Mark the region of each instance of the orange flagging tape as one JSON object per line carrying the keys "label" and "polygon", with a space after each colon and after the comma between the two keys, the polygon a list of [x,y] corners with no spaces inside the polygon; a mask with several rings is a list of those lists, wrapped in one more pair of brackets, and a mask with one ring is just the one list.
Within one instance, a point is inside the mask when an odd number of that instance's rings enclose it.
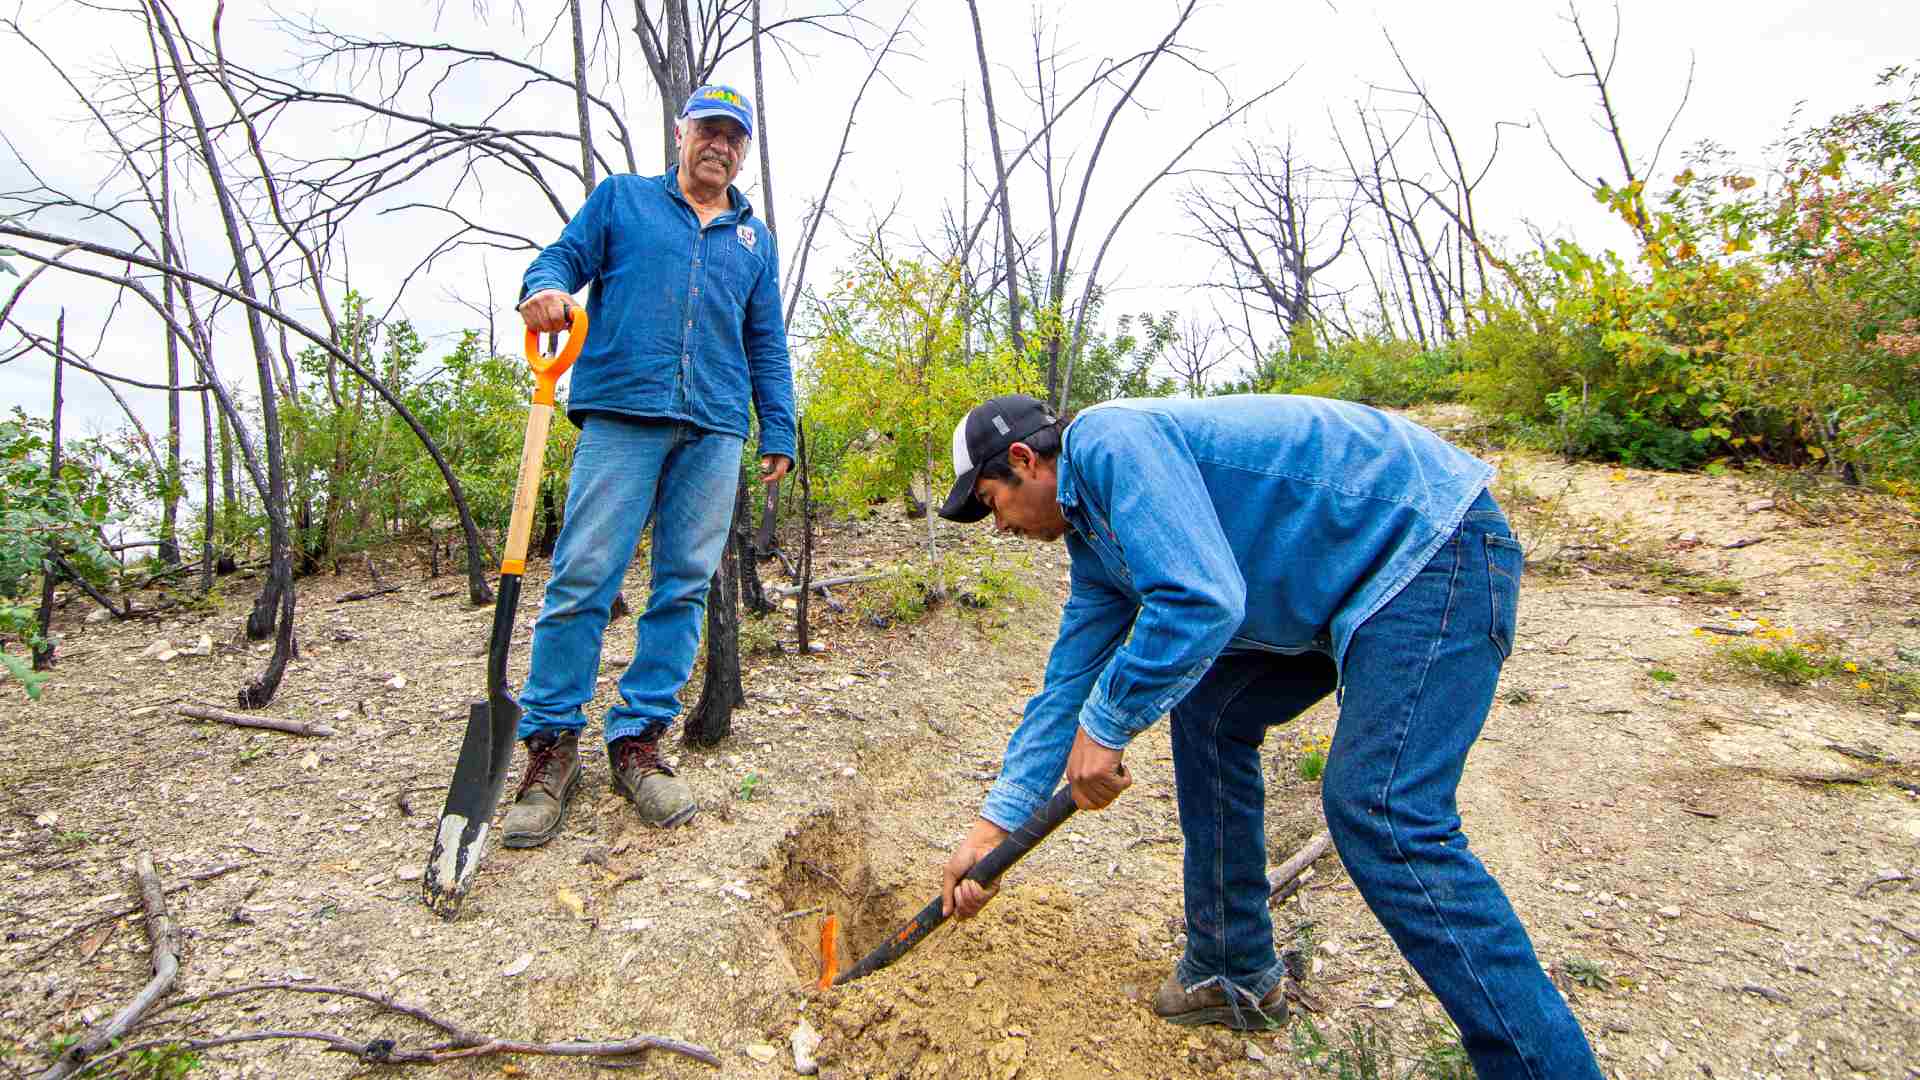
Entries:
{"label": "orange flagging tape", "polygon": [[821,934],[821,972],[818,983],[819,989],[825,990],[830,988],[837,973],[836,953],[838,921],[837,914],[828,914],[823,922]]}

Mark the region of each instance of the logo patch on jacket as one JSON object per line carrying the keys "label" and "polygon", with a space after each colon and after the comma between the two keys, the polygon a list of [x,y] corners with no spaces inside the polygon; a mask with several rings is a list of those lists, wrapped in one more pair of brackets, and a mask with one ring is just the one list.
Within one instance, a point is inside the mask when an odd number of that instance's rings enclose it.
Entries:
{"label": "logo patch on jacket", "polygon": [[740,244],[749,251],[754,251],[757,243],[757,235],[750,225],[736,225],[737,236]]}

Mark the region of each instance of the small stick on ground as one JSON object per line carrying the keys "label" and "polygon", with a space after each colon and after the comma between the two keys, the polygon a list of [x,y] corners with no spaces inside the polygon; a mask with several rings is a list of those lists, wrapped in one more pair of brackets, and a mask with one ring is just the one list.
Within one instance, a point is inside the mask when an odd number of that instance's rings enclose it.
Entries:
{"label": "small stick on ground", "polygon": [[186,705],[177,710],[181,716],[197,720],[223,723],[235,726],[278,731],[285,733],[313,737],[329,737],[337,734],[336,730],[322,725],[260,716],[251,716],[203,706]]}
{"label": "small stick on ground", "polygon": [[401,586],[397,585],[386,586],[351,592],[338,597],[335,602],[341,604],[365,600],[400,591]]}
{"label": "small stick on ground", "polygon": [[164,895],[149,851],[138,855],[136,866],[152,949],[153,976],[135,999],[115,1014],[107,1024],[68,1048],[56,1063],[41,1074],[38,1080],[58,1080],[71,1075],[112,1042],[136,1026],[156,1001],[167,993],[178,974],[178,937],[175,925],[167,911]]}
{"label": "small stick on ground", "polygon": [[[831,587],[868,582],[883,579],[889,575],[883,574],[864,574],[814,581],[809,586],[812,591],[824,595],[825,590]],[[797,595],[800,590],[799,585],[772,586],[766,590],[768,597],[781,598]]]}
{"label": "small stick on ground", "polygon": [[244,1043],[282,1039],[320,1042],[326,1051],[351,1055],[367,1064],[439,1064],[466,1058],[505,1054],[608,1058],[626,1057],[656,1049],[680,1054],[711,1065],[720,1065],[718,1057],[702,1046],[652,1035],[602,1042],[575,1041],[539,1043],[502,1039],[466,1029],[419,1006],[397,1001],[390,996],[350,988],[283,982],[262,982],[234,987],[172,1001],[160,1011],[227,999],[250,993],[277,992],[338,996],[360,1000],[435,1028],[447,1038],[441,1044],[408,1048],[389,1038],[358,1040],[327,1032],[275,1030],[230,1034],[199,1040],[159,1039],[120,1047],[92,1061],[95,1068],[123,1055],[165,1047],[191,1052]]}
{"label": "small stick on ground", "polygon": [[1280,894],[1283,888],[1301,876],[1305,870],[1332,848],[1330,834],[1325,830],[1320,830],[1304,846],[1269,875],[1270,901]]}
{"label": "small stick on ground", "polygon": [[[103,914],[77,925],[24,961],[21,970],[29,971],[61,946],[87,930],[106,922],[114,921],[141,912],[144,905],[136,905]],[[191,884],[214,879],[243,868],[241,864],[228,864],[187,875],[182,883],[167,887],[164,891],[166,896],[188,888]]]}
{"label": "small stick on ground", "polygon": [[1855,894],[1856,898],[1863,899],[1867,897],[1873,888],[1879,885],[1913,881],[1913,877],[1907,874],[1894,871],[1880,873],[1860,887]]}

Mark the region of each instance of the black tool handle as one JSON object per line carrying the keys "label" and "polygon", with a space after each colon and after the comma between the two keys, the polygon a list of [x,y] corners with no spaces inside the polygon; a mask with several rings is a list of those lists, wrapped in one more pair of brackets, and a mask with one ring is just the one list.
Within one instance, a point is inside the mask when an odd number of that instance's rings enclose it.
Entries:
{"label": "black tool handle", "polygon": [[[964,878],[990,886],[1073,814],[1077,808],[1069,786],[1062,786],[1055,795],[1014,832],[978,861]],[[834,980],[834,985],[841,985],[886,967],[905,954],[945,921],[942,896],[936,896],[910,922]]]}

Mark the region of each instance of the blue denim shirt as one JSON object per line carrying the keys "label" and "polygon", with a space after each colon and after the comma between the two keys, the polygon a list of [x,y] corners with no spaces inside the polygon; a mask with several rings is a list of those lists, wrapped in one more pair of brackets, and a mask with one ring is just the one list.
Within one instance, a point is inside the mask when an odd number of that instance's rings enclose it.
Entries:
{"label": "blue denim shirt", "polygon": [[567,414],[575,424],[592,411],[679,420],[713,431],[747,438],[750,398],[760,420],[759,452],[795,457],[794,391],[781,307],[777,255],[772,236],[737,189],[729,188],[732,207],[703,228],[679,187],[676,168],[661,176],[613,175],[600,182],[557,240],[532,261],[523,279],[522,298],[547,288],[571,293],[588,284],[589,339],[572,372]]}
{"label": "blue denim shirt", "polygon": [[1225,651],[1325,652],[1339,664],[1356,629],[1404,587],[1454,531],[1494,470],[1411,421],[1364,406],[1312,397],[1247,395],[1196,400],[1153,399],[1110,402],[1087,410],[1069,425],[1057,464],[1059,504],[1067,521],[1071,588],[1040,692],[1029,701],[981,815],[1009,831],[1021,825],[1059,783],[1077,728],[1105,747],[1120,749],[1180,701]]}

